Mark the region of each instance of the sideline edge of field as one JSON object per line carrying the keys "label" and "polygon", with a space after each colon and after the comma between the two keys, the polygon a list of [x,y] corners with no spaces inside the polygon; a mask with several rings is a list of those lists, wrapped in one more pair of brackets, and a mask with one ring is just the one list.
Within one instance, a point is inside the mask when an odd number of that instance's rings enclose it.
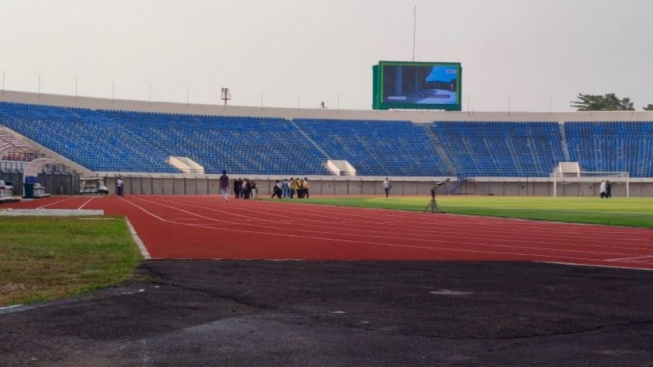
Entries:
{"label": "sideline edge of field", "polygon": [[[0,216],[40,217],[70,217],[74,216],[93,217],[100,217],[104,216],[104,210],[76,209],[14,209],[10,208],[5,210],[0,210]],[[127,217],[125,215],[124,219],[130,233],[132,240],[137,246],[141,255],[144,260],[150,260],[151,256],[138,235],[135,229]],[[0,315],[5,314],[26,311],[40,306],[32,305],[17,304],[0,307]],[[51,301],[41,302],[38,304],[50,304],[50,302],[66,302],[66,300],[53,300]]]}
{"label": "sideline edge of field", "polygon": [[[104,216],[104,210],[78,209],[16,209],[10,208],[6,210],[0,210],[0,216],[29,216],[33,217],[44,216],[87,216],[91,217],[100,216]],[[125,216],[124,218],[133,240],[139,249],[143,259],[147,260],[152,259],[150,255],[129,219]]]}

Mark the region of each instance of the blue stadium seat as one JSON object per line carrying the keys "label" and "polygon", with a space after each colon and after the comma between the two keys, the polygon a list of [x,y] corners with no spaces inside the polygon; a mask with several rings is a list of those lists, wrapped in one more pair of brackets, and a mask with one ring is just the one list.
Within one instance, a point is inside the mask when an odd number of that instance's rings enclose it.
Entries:
{"label": "blue stadium seat", "polygon": [[408,121],[371,121],[349,120],[307,119],[296,119],[295,124],[323,149],[331,159],[348,161],[356,168],[359,175],[372,176],[441,176],[448,175],[447,168],[438,154],[429,138],[422,128]]}
{"label": "blue stadium seat", "polygon": [[609,121],[611,122],[565,122],[565,128],[571,161],[578,161],[581,167],[587,171],[612,171],[629,172],[630,177],[653,177],[653,161],[651,157],[653,150],[653,122],[649,121],[637,122]]}
{"label": "blue stadium seat", "polygon": [[447,121],[435,121],[432,127],[433,132],[438,136],[452,163],[458,169],[458,174],[466,177],[477,176],[543,177],[548,176],[559,162],[564,160],[564,156],[559,128],[557,122],[537,122]]}
{"label": "blue stadium seat", "polygon": [[[431,124],[415,124],[409,121],[386,121],[307,119],[290,120],[279,118],[236,116],[216,116],[99,110],[0,102],[0,123],[38,143],[94,171],[119,171],[173,173],[179,171],[165,162],[169,156],[186,156],[204,166],[206,173],[219,173],[224,169],[236,174],[288,175],[329,175],[323,165],[327,159],[346,160],[356,167],[360,176],[447,176],[455,174],[461,177],[488,176],[547,177],[559,162],[565,160],[561,132],[558,122],[457,121],[436,121]],[[583,169],[589,171],[628,171],[632,177],[653,177],[653,122],[566,122],[564,131],[571,161],[578,161]]]}

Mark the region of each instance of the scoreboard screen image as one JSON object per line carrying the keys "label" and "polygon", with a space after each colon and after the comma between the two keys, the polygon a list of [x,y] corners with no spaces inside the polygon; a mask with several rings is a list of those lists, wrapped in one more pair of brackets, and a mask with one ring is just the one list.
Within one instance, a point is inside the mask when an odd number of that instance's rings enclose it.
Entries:
{"label": "scoreboard screen image", "polygon": [[374,80],[374,98],[373,105],[374,109],[433,109],[461,111],[461,77],[462,69],[460,63],[420,62],[404,62],[382,61],[373,68]]}

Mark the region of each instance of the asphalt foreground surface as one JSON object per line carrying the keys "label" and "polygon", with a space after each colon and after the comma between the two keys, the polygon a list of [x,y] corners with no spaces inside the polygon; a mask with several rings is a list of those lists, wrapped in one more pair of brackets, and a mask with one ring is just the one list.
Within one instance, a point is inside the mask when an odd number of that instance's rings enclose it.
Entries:
{"label": "asphalt foreground surface", "polygon": [[145,261],[139,271],[150,279],[88,294],[74,299],[0,310],[0,366],[653,366],[653,272],[644,271],[528,263],[401,262],[217,261]]}

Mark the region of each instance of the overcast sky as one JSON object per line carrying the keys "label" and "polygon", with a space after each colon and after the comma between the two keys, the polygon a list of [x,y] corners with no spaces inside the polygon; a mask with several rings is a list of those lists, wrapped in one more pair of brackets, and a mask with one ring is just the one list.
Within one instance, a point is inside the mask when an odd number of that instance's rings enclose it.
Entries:
{"label": "overcast sky", "polygon": [[317,108],[322,100],[330,108],[371,109],[372,66],[380,60],[411,61],[413,53],[413,7],[417,5],[417,30],[415,61],[456,61],[463,65],[463,110],[494,111],[550,111],[570,111],[569,103],[580,93],[593,94],[613,93],[633,100],[638,111],[653,100],[653,1],[647,0],[221,0],[0,0],[0,69],[4,71],[4,89],[38,92],[40,75],[42,93],[75,95],[76,78],[79,96],[112,98],[112,82],[116,99],[150,100],[161,101],[218,104],[221,86],[231,88],[233,105]]}

